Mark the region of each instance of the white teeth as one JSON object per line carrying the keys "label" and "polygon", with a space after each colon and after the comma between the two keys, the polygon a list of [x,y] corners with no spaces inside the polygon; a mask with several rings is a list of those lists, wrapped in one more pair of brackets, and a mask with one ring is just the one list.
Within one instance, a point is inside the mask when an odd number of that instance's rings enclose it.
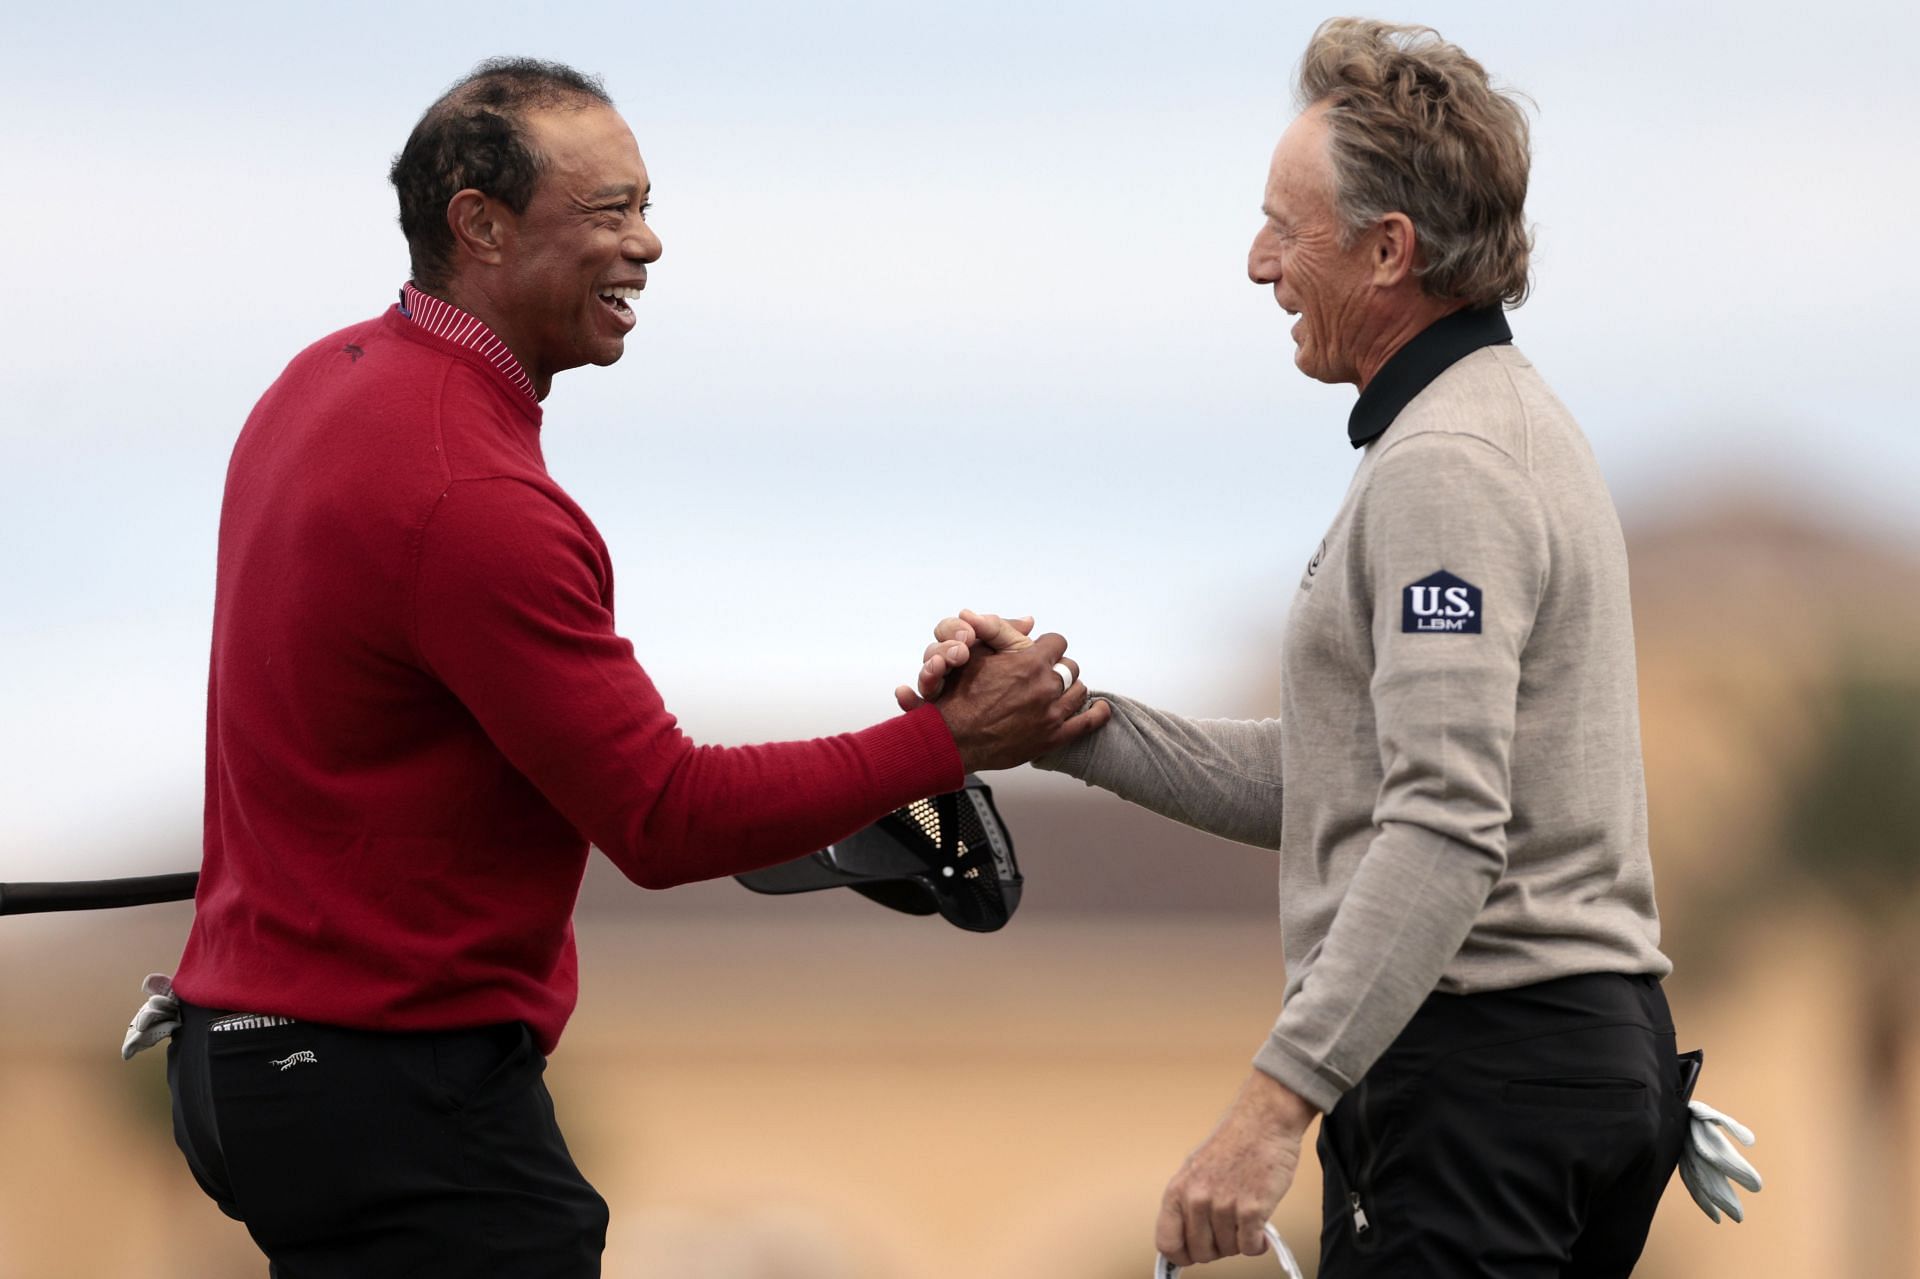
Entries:
{"label": "white teeth", "polygon": [[599,296],[629,300],[638,298],[641,294],[641,289],[636,287],[613,287],[599,290]]}

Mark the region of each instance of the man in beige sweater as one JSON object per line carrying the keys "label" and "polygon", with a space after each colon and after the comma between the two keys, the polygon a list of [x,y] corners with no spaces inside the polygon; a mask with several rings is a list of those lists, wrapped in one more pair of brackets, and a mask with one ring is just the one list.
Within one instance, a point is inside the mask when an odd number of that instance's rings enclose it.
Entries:
{"label": "man in beige sweater", "polygon": [[[1303,1132],[1320,1112],[1325,1194],[1321,1276],[1600,1278],[1631,1271],[1686,1132],[1686,1082],[1667,1009],[1648,844],[1625,548],[1614,508],[1585,437],[1511,338],[1503,313],[1528,291],[1527,121],[1468,55],[1426,30],[1336,19],[1318,30],[1300,68],[1301,113],[1275,148],[1248,272],[1294,317],[1295,364],[1310,377],[1360,387],[1347,432],[1362,455],[1349,491],[1297,584],[1283,640],[1280,716],[1266,721],[1189,720],[1108,692],[1112,723],[1040,763],[1197,827],[1277,851],[1288,977],[1281,1014],[1227,1116],[1168,1185],[1156,1234],[1162,1253],[1180,1265],[1266,1249],[1260,1230],[1293,1179]],[[967,676],[967,645],[1019,645],[1015,625],[971,613],[941,623],[920,676],[924,695]]]}

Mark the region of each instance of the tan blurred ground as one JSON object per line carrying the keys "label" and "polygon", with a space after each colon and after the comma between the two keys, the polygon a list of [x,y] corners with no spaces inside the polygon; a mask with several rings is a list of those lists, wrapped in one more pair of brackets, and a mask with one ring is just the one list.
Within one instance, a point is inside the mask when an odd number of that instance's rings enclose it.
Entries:
{"label": "tan blurred ground", "polygon": [[[596,869],[582,908],[583,1004],[547,1076],[579,1162],[614,1206],[608,1279],[974,1279],[1140,1279],[1151,1270],[1150,1233],[1159,1187],[1229,1098],[1274,1014],[1282,977],[1269,856],[1179,830],[1053,778],[1002,790],[1031,887],[1020,917],[1004,934],[978,938],[849,899],[755,899],[726,883],[646,896]],[[1842,665],[1919,681],[1920,564],[1910,555],[1785,518],[1759,504],[1644,533],[1634,551],[1647,758],[1664,919],[1679,969],[1669,985],[1683,1044],[1708,1050],[1701,1095],[1756,1127],[1767,1184],[1743,1226],[1710,1226],[1674,1183],[1638,1275],[1920,1277],[1920,1205],[1910,1167],[1920,1143],[1920,1056],[1911,1015],[1894,1036],[1895,1093],[1870,1114],[1854,1103],[1888,1052],[1863,1034],[1870,923],[1780,849],[1781,806],[1828,716],[1827,688]],[[242,1232],[203,1199],[171,1148],[159,1054],[122,1066],[114,1051],[140,976],[175,959],[189,916],[184,905],[108,915],[0,920],[0,1279],[220,1279],[266,1271]],[[1319,1180],[1311,1162],[1277,1218],[1312,1273]],[[1205,1268],[1225,1279],[1279,1273],[1264,1259]]]}

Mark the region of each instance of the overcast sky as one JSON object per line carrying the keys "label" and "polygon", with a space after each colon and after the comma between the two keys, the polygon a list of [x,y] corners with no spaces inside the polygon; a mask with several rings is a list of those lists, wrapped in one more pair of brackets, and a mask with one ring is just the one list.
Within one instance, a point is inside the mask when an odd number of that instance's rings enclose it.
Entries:
{"label": "overcast sky", "polygon": [[[384,168],[427,102],[484,55],[533,53],[599,72],[635,130],[655,184],[653,222],[665,244],[619,366],[562,374],[546,406],[547,462],[598,523],[615,556],[622,628],[691,732],[726,742],[849,729],[886,714],[934,619],[962,604],[1033,613],[1068,635],[1091,680],[1196,712],[1236,711],[1356,462],[1342,432],[1353,391],[1310,383],[1292,370],[1286,320],[1243,273],[1270,146],[1291,116],[1290,71],[1323,9],[1287,4],[333,4],[319,5],[39,5],[6,19],[0,171],[5,173],[0,450],[9,484],[0,513],[0,879],[155,868],[197,840],[206,651],[225,455],[251,404],[298,348],[387,306],[407,269]],[[1531,216],[1538,224],[1535,297],[1511,318],[1519,342],[1578,415],[1629,519],[1683,511],[1757,475],[1803,504],[1913,533],[1920,464],[1908,317],[1917,293],[1913,5],[1437,4],[1379,13],[1434,24],[1537,103]]]}

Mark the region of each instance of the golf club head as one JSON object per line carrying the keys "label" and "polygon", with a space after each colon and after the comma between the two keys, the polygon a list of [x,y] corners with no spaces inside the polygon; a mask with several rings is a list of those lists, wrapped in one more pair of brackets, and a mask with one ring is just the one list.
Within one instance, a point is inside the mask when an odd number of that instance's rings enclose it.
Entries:
{"label": "golf club head", "polygon": [[990,788],[976,776],[968,775],[963,789],[922,799],[889,813],[871,825],[826,848],[796,860],[736,876],[749,890],[769,894],[792,894],[845,886],[890,909],[913,915],[939,915],[958,928],[989,933],[1005,926],[1019,904],[1023,882],[1009,835],[992,801]]}

